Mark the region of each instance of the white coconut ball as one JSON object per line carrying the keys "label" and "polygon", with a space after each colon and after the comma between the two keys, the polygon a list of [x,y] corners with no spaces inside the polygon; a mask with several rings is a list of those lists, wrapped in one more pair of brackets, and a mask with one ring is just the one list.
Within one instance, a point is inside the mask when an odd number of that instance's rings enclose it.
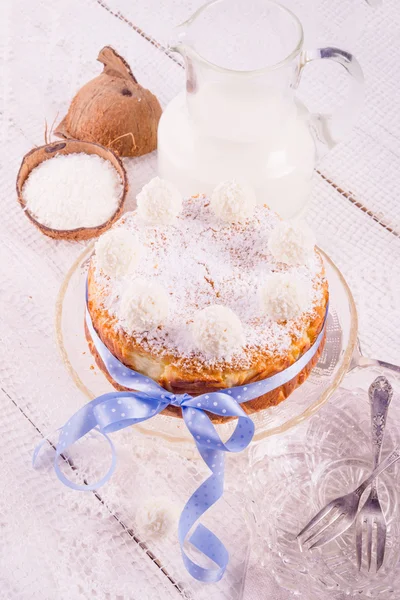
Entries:
{"label": "white coconut ball", "polygon": [[155,177],[143,187],[141,191],[136,197],[137,203],[137,211],[139,216],[145,221],[152,224],[157,224],[164,225],[171,224],[177,216],[182,211],[182,196],[175,186],[170,182],[159,177]]}
{"label": "white coconut ball", "polygon": [[243,221],[253,216],[256,204],[256,197],[253,189],[246,184],[237,182],[236,180],[220,182],[213,191],[210,202],[211,208],[216,215],[223,220],[230,223]]}
{"label": "white coconut ball", "polygon": [[271,234],[268,241],[268,248],[275,259],[289,265],[301,265],[307,263],[314,253],[315,237],[312,231],[304,221],[281,221],[274,229]]}
{"label": "white coconut ball", "polygon": [[274,273],[269,276],[264,284],[260,289],[261,303],[264,312],[274,320],[291,320],[296,318],[306,311],[311,308],[312,291],[312,287],[310,283],[291,273]]}
{"label": "white coconut ball", "polygon": [[142,331],[157,327],[165,322],[168,316],[169,295],[163,286],[156,282],[142,279],[136,279],[131,282],[123,291],[118,311],[118,315],[129,330],[137,330]]}
{"label": "white coconut ball", "polygon": [[101,269],[105,274],[111,277],[120,277],[134,270],[139,261],[141,248],[136,236],[131,232],[125,229],[117,228],[109,231],[102,235],[96,243],[95,248],[96,260],[97,268]]}
{"label": "white coconut ball", "polygon": [[162,497],[150,497],[142,502],[138,508],[135,515],[135,522],[141,534],[149,538],[166,536],[175,526],[179,517],[179,512],[175,506],[168,498]]}
{"label": "white coconut ball", "polygon": [[211,305],[195,313],[192,325],[192,336],[195,347],[202,352],[208,357],[229,359],[233,354],[241,349],[245,343],[245,336],[242,324],[239,318],[232,310],[227,307],[219,305]]}

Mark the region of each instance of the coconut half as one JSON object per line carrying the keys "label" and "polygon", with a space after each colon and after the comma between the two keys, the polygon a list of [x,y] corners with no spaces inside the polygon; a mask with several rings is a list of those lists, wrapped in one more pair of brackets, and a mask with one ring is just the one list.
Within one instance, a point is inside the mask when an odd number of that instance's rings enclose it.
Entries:
{"label": "coconut half", "polygon": [[[17,177],[16,185],[18,200],[26,215],[42,233],[55,239],[77,240],[84,240],[98,236],[110,228],[114,222],[118,219],[122,212],[128,188],[128,182],[126,172],[121,161],[113,151],[99,144],[75,140],[67,140],[63,142],[52,143],[39,147],[33,149],[24,156]],[[93,154],[97,155],[103,159],[109,161],[120,177],[122,184],[122,189],[117,208],[110,218],[105,222],[96,226],[86,227],[64,230],[51,228],[39,222],[26,208],[26,202],[23,195],[23,187],[25,182],[33,169],[43,162],[61,154],[65,155],[79,153]]]}

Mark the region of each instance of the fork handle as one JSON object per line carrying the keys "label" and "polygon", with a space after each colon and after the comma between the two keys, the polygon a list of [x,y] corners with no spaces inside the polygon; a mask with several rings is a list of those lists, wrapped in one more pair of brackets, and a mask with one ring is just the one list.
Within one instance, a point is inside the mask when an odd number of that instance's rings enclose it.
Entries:
{"label": "fork handle", "polygon": [[385,376],[378,376],[373,382],[369,388],[369,395],[371,411],[372,440],[374,455],[374,469],[379,463],[384,433],[388,411],[393,394],[393,388]]}
{"label": "fork handle", "polygon": [[381,360],[365,357],[362,353],[359,339],[357,343],[353,353],[349,370],[350,371],[358,367],[362,368],[375,367],[382,367],[400,374],[400,365],[395,365]]}
{"label": "fork handle", "polygon": [[362,368],[369,367],[382,367],[389,370],[393,371],[400,374],[400,366],[392,364],[382,360],[368,358],[361,355],[355,358],[355,366],[362,367]]}
{"label": "fork handle", "polygon": [[357,489],[356,492],[360,497],[364,491],[374,480],[379,474],[391,466],[395,462],[400,459],[400,444],[374,469],[368,478],[363,481]]}

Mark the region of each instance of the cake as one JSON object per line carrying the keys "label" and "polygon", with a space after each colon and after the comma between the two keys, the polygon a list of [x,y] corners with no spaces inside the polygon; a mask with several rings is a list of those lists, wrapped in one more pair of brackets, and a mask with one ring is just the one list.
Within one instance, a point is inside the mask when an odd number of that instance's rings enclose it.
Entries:
{"label": "cake", "polygon": [[[280,372],[292,364],[311,347],[323,327],[328,301],[328,286],[321,257],[307,228],[302,225],[284,222],[265,205],[256,205],[251,190],[236,182],[222,182],[209,199],[204,194],[183,199],[172,185],[157,178],[145,186],[138,196],[138,209],[121,217],[111,230],[99,238],[90,261],[88,276],[88,310],[98,335],[114,356],[127,366],[151,378],[172,393],[197,395],[258,381]],[[279,403],[307,378],[323,349],[323,341],[313,357],[296,377],[279,388],[242,405],[247,414]],[[124,390],[110,378],[86,329],[89,346],[99,366],[117,389]],[[168,406],[164,413],[175,416],[181,416],[180,407]]]}

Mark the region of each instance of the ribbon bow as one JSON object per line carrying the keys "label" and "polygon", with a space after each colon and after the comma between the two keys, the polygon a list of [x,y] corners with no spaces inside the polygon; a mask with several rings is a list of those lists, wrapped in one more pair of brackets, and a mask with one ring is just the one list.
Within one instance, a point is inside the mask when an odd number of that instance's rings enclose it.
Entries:
{"label": "ribbon bow", "polygon": [[[187,394],[176,395],[167,391],[151,379],[130,369],[114,357],[98,336],[93,326],[88,309],[86,309],[86,323],[93,342],[110,376],[119,384],[135,391],[113,392],[102,395],[85,405],[74,414],[60,430],[53,466],[58,477],[67,486],[76,490],[88,491],[97,489],[109,480],[116,466],[115,448],[108,434],[149,419],[160,413],[169,405],[179,406],[186,425],[194,440],[201,456],[211,471],[211,475],[198,488],[187,501],[179,519],[178,534],[183,560],[186,568],[193,577],[203,582],[217,582],[222,578],[229,560],[228,552],[218,537],[202,524],[198,524],[188,541],[198,550],[216,564],[217,568],[204,568],[194,562],[184,550],[184,543],[191,529],[201,517],[223,495],[224,467],[224,452],[239,452],[248,446],[254,434],[254,423],[245,413],[239,404],[256,398],[288,382],[300,372],[315,354],[323,338],[326,322],[312,347],[297,361],[282,372],[261,381],[228,389],[222,392],[212,392],[194,397]],[[107,439],[112,454],[111,465],[106,475],[98,481],[89,485],[79,485],[69,480],[61,471],[58,464],[58,457],[77,441],[95,428]],[[225,417],[237,417],[237,424],[230,438],[224,444],[206,412]],[[33,463],[34,463],[43,443],[34,450]]]}

